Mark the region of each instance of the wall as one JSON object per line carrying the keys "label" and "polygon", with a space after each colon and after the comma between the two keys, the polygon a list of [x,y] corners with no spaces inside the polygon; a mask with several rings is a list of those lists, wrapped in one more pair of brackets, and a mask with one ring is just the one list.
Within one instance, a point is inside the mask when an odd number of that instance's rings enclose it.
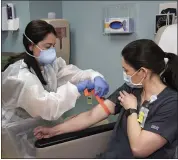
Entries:
{"label": "wall", "polygon": [[[30,19],[29,2],[30,1],[12,1],[12,2],[15,6],[16,12],[16,16],[20,18],[20,27],[19,31],[11,32],[5,31],[1,32],[2,34],[2,52],[22,52],[23,50],[22,40],[22,36],[24,31],[25,26],[29,23]],[[2,7],[6,2],[7,4],[7,1],[3,1],[2,2]]]}
{"label": "wall", "polygon": [[47,18],[48,16],[48,12],[56,12],[56,18],[62,18],[62,2],[60,1],[33,1],[33,0],[29,2],[30,4],[29,3],[30,9],[30,20],[41,19]]}
{"label": "wall", "polygon": [[[30,20],[37,19],[46,18],[48,11],[55,11],[57,15],[57,19],[62,17],[66,19],[70,22],[71,32],[71,63],[72,63],[83,69],[92,68],[101,72],[109,82],[111,88],[110,92],[112,92],[116,87],[121,85],[123,82],[122,70],[120,61],[121,59],[120,53],[123,47],[131,41],[140,38],[147,38],[154,39],[154,24],[155,14],[157,14],[160,1],[125,1],[127,2],[121,1],[62,1],[13,1],[16,7],[17,15],[20,19],[20,28],[18,32],[10,33],[12,32],[2,32],[2,52],[20,52],[24,51],[22,43],[22,35],[25,27]],[[116,5],[121,3],[135,3],[135,7],[133,10],[136,15],[136,33],[131,35],[107,36],[103,35],[103,27],[102,20],[103,16],[102,11],[103,8],[109,5]]]}
{"label": "wall", "polygon": [[[125,45],[134,40],[140,38],[145,38],[154,39],[154,24],[155,16],[159,11],[159,5],[160,1],[125,1],[127,2],[121,1],[120,2],[114,1],[63,1],[62,5],[63,11],[63,18],[68,19],[70,23],[71,33],[71,63],[75,64],[79,67],[83,69],[92,68],[102,73],[108,81],[110,85],[110,93],[123,83],[123,78],[121,64],[121,57],[120,55],[121,51]],[[121,3],[135,3],[135,7],[130,11],[135,12],[136,18],[136,33],[131,35],[117,35],[109,36],[103,35],[103,22],[102,24],[103,13],[102,15],[103,8],[109,5],[116,5]]]}
{"label": "wall", "polygon": [[[3,31],[2,34],[2,52],[17,52],[17,53],[25,51],[22,43],[22,38],[26,25],[32,20],[36,19],[47,18],[48,14],[48,12],[56,12],[56,16],[57,18],[61,18],[62,16],[62,6],[61,1],[11,1],[15,6],[17,18],[18,16],[20,19],[20,26],[19,30],[12,33],[12,32]],[[9,1],[2,1],[2,5],[3,5],[8,2],[11,2]]]}

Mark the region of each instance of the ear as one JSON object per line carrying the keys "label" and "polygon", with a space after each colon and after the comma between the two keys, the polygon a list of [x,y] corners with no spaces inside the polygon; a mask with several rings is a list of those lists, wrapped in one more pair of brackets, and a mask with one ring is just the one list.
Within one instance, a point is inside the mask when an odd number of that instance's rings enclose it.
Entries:
{"label": "ear", "polygon": [[29,50],[32,51],[33,51],[34,45],[32,44],[29,45]]}
{"label": "ear", "polygon": [[143,67],[142,66],[140,70],[141,72],[139,73],[143,72],[144,74],[144,76],[145,78],[148,72],[148,69],[147,69]]}

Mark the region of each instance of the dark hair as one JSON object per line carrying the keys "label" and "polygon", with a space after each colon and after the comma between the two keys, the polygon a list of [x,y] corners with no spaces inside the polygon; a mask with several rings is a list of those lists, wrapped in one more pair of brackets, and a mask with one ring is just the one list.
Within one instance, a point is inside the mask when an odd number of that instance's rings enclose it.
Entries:
{"label": "dark hair", "polygon": [[[30,42],[23,34],[23,44],[26,50],[29,54],[33,55],[33,52],[29,50],[29,47],[32,43],[37,44],[45,38],[49,33],[53,33],[56,37],[56,32],[53,26],[46,22],[47,21],[39,20],[33,20],[27,25],[25,31],[25,35],[33,42]],[[4,67],[4,71],[10,64],[12,64],[17,61],[21,59],[24,59],[24,61],[27,65],[29,69],[32,68],[35,72],[37,76],[43,85],[45,85],[47,84],[41,72],[40,66],[39,65],[35,58],[25,53],[18,54],[20,55],[10,57],[9,61],[8,59],[8,64]]]}
{"label": "dark hair", "polygon": [[[142,67],[148,68],[148,69],[152,70],[153,73],[160,75],[160,77],[164,84],[165,84],[175,90],[178,91],[178,56],[172,53],[165,53],[154,41],[146,39],[141,39],[132,42],[127,45],[126,45],[122,51],[122,55],[125,61],[130,65],[136,70],[138,70]],[[168,60],[167,64],[165,63],[164,58],[168,58]]]}

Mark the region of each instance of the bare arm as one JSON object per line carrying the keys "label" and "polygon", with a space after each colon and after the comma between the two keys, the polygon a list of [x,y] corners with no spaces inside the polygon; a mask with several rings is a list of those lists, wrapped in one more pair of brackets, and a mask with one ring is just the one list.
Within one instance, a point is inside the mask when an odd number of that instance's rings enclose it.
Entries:
{"label": "bare arm", "polygon": [[[127,121],[127,131],[131,149],[133,153],[134,156],[138,158],[145,158],[152,154],[161,148],[167,143],[172,143],[176,139],[177,125],[177,102],[176,98],[175,100],[169,99],[171,100],[168,100],[163,104],[161,106],[153,116],[149,119],[147,119],[145,123],[143,128],[141,128],[139,123],[137,120],[137,115],[138,114],[134,113],[128,116]],[[137,101],[136,97],[131,94],[126,93],[128,92],[122,91],[124,92],[120,92],[119,100],[125,109],[132,108],[136,109],[137,107]]]}
{"label": "bare arm", "polygon": [[[73,118],[64,122],[64,123],[54,126],[56,127],[51,128],[43,127],[39,127],[35,128],[34,133],[35,136],[39,139],[44,138],[48,138],[57,135],[82,130],[91,126],[105,119],[109,116],[104,110],[100,104],[99,104],[92,109],[86,112],[84,112]],[[115,110],[115,104],[109,100],[105,100],[105,102],[104,102],[107,106],[111,113],[112,114],[114,114]]]}
{"label": "bare arm", "polygon": [[[104,110],[100,104],[99,104],[92,109],[86,112],[82,113],[75,117],[65,122],[54,127],[53,129],[55,133],[55,135],[60,134],[71,132],[82,130],[91,126],[107,118],[108,116],[108,115]],[[108,108],[113,115],[114,113],[115,104],[109,100],[105,100],[105,102],[104,102],[108,107]]]}
{"label": "bare arm", "polygon": [[155,152],[155,151],[164,146],[167,142],[167,140],[158,134],[149,131],[143,130],[142,130],[137,120],[137,115],[135,114],[133,114],[128,117],[127,127],[128,135],[130,143],[131,148],[134,155],[136,157],[144,158]]}
{"label": "bare arm", "polygon": [[[176,110],[177,108],[177,104],[176,97],[173,101],[170,97],[170,101],[168,100],[162,104],[160,108],[158,109],[157,109],[156,113],[151,116],[146,121],[143,128],[142,129],[137,119],[137,113],[133,113],[127,117],[127,130],[128,138],[130,143],[130,147],[135,158],[145,158],[157,151],[164,146],[167,142],[172,143],[175,139],[175,135],[177,131],[177,114]],[[120,104],[127,110],[130,108],[135,109],[137,109],[137,98],[132,94],[128,94],[128,93],[124,91],[120,91],[120,96],[117,98],[120,100]]]}

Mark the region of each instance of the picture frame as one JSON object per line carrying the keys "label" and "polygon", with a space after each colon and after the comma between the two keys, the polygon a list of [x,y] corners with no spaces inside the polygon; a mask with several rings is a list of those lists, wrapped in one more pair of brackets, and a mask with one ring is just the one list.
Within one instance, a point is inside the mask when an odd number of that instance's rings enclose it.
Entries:
{"label": "picture frame", "polygon": [[160,28],[164,26],[174,24],[175,22],[175,14],[158,14],[157,16],[156,14],[155,23],[155,35],[159,29]]}

